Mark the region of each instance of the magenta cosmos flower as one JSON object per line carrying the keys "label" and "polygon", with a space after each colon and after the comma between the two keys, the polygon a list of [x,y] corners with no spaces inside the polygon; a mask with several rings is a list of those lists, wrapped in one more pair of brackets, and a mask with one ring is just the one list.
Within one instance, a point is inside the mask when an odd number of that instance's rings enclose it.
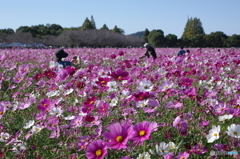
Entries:
{"label": "magenta cosmos flower", "polygon": [[51,109],[52,108],[52,104],[50,99],[49,98],[45,98],[40,101],[41,104],[37,106],[38,110],[43,111],[47,111]]}
{"label": "magenta cosmos flower", "polygon": [[137,142],[140,146],[145,140],[149,140],[150,138],[150,136],[152,132],[157,130],[158,124],[155,122],[151,122],[153,123],[146,121],[142,121],[144,122],[138,123],[134,126],[134,134],[132,138],[130,139],[133,140],[135,142]]}
{"label": "magenta cosmos flower", "polygon": [[89,144],[86,150],[86,157],[89,159],[103,159],[105,155],[106,156],[107,154],[107,147],[106,143],[101,140],[96,140]]}
{"label": "magenta cosmos flower", "polygon": [[121,125],[118,123],[113,123],[115,124],[111,124],[109,127],[110,132],[105,132],[103,135],[103,136],[110,141],[106,144],[108,144],[109,148],[117,149],[118,150],[127,148],[127,145],[126,145],[128,141],[132,136],[133,132],[133,128],[132,125],[126,124],[126,123]]}
{"label": "magenta cosmos flower", "polygon": [[118,69],[114,72],[111,73],[111,77],[116,80],[128,80],[129,79],[129,75],[128,77],[129,73],[125,71],[124,71],[120,68]]}

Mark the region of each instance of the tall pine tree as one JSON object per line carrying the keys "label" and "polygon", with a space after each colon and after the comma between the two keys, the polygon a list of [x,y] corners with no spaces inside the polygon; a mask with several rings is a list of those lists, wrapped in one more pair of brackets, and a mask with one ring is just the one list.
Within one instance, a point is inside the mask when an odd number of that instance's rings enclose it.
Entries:
{"label": "tall pine tree", "polygon": [[90,29],[94,29],[94,27],[91,22],[88,18],[86,18],[81,27],[80,28],[80,29],[85,30]]}
{"label": "tall pine tree", "polygon": [[146,43],[148,43],[148,36],[150,32],[147,28],[146,28],[143,35],[143,38]]}
{"label": "tall pine tree", "polygon": [[92,15],[91,16],[91,21],[90,21],[94,29],[96,29],[96,24],[94,19]]}
{"label": "tall pine tree", "polygon": [[184,31],[181,38],[182,39],[190,40],[193,36],[198,35],[205,35],[204,28],[203,30],[202,24],[199,18],[192,18],[188,19],[184,29]]}

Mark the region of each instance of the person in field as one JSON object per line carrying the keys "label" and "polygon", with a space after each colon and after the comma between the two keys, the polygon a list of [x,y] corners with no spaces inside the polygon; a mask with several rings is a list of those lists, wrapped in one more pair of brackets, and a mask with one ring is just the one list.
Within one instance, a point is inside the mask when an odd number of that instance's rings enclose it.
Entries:
{"label": "person in field", "polygon": [[146,51],[144,55],[139,58],[140,59],[147,57],[150,58],[150,54],[154,60],[157,58],[155,50],[150,44],[146,43],[144,44],[144,48],[146,48]]}
{"label": "person in field", "polygon": [[183,45],[178,52],[177,56],[180,56],[185,54],[187,52],[183,49]]}
{"label": "person in field", "polygon": [[60,49],[55,52],[56,62],[56,66],[58,67],[67,68],[65,67],[70,66],[73,64],[69,61],[62,60],[64,59],[68,56],[68,52],[67,54],[63,49]]}

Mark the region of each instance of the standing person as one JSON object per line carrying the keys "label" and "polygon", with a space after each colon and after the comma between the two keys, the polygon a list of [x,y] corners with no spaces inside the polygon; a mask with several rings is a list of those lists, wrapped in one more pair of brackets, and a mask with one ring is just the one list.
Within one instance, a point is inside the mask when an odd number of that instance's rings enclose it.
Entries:
{"label": "standing person", "polygon": [[183,45],[178,52],[177,56],[183,55],[187,52],[183,49]]}
{"label": "standing person", "polygon": [[142,55],[139,59],[141,59],[145,57],[148,57],[149,59],[150,55],[152,56],[154,60],[157,58],[155,50],[150,44],[146,43],[144,44],[144,48],[146,48],[146,51],[143,57]]}
{"label": "standing person", "polygon": [[71,62],[69,61],[64,61],[63,58],[66,58],[68,56],[68,52],[67,54],[63,49],[60,49],[55,52],[56,60],[56,66],[58,66],[59,68],[59,66],[63,68],[66,68],[67,66],[71,66]]}

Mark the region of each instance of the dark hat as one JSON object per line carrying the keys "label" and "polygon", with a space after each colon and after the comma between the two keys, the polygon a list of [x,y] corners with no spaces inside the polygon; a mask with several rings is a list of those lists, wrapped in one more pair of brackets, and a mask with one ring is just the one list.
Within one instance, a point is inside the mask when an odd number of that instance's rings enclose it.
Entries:
{"label": "dark hat", "polygon": [[62,58],[66,58],[68,56],[68,52],[67,54],[63,49],[60,49],[55,52],[56,59],[57,61],[61,61]]}

